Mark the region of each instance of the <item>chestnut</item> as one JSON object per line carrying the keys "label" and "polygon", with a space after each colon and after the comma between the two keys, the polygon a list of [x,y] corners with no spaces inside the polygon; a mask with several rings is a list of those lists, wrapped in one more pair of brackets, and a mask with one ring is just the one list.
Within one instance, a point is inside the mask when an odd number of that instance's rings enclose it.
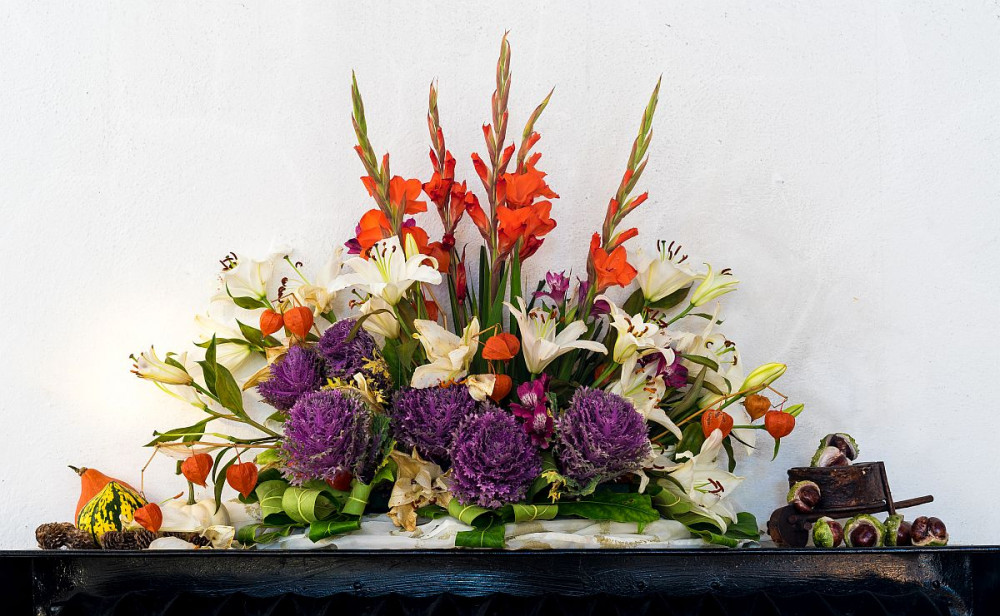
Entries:
{"label": "chestnut", "polygon": [[849,458],[839,449],[833,446],[825,446],[821,445],[814,456],[811,462],[811,466],[816,467],[830,467],[849,466],[851,463]]}
{"label": "chestnut", "polygon": [[877,547],[882,545],[885,534],[885,529],[881,522],[874,517],[868,514],[861,514],[850,519],[847,523],[844,529],[845,540],[848,547]]}
{"label": "chestnut", "polygon": [[843,433],[834,433],[826,435],[821,442],[821,446],[830,446],[838,448],[845,456],[849,460],[854,461],[858,456],[860,450],[855,440],[849,434]]}
{"label": "chestnut", "polygon": [[912,522],[910,530],[910,537],[913,546],[942,546],[947,545],[949,538],[945,524],[939,518],[922,516],[917,518]]}
{"label": "chestnut", "polygon": [[903,515],[890,515],[884,523],[885,531],[884,544],[887,546],[906,546],[911,544],[910,533],[911,524],[903,519]]}
{"label": "chestnut", "polygon": [[807,513],[813,510],[819,503],[821,496],[821,491],[819,485],[812,481],[806,480],[796,482],[792,485],[787,495],[787,502],[795,507],[800,512]]}
{"label": "chestnut", "polygon": [[829,517],[822,517],[814,523],[812,531],[813,544],[817,547],[830,548],[838,547],[844,539],[844,533],[843,528],[839,522]]}

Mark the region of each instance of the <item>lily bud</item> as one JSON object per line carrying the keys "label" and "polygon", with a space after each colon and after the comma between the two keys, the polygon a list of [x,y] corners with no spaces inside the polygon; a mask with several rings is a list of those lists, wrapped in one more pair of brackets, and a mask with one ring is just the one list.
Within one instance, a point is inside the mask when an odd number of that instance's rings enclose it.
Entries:
{"label": "lily bud", "polygon": [[134,362],[132,373],[136,374],[138,377],[169,385],[190,385],[194,380],[184,369],[161,360],[157,356],[153,347],[147,352],[141,353],[139,357],[131,356]]}
{"label": "lily bud", "polygon": [[690,301],[693,306],[699,307],[720,296],[735,290],[739,280],[725,270],[718,274],[715,273],[710,265],[708,265],[709,269],[704,279],[696,289]]}
{"label": "lily bud", "polygon": [[407,260],[411,259],[421,254],[419,245],[412,233],[406,233],[404,241],[404,250]]}
{"label": "lily bud", "polygon": [[755,369],[747,376],[739,391],[758,391],[769,385],[782,376],[788,367],[784,364],[776,363],[771,363],[762,365]]}

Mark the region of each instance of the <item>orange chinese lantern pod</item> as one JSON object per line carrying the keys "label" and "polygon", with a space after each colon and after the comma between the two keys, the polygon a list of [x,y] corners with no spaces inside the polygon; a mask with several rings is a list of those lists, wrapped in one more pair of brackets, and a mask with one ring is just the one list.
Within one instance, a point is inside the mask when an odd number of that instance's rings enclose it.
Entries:
{"label": "orange chinese lantern pod", "polygon": [[162,525],[163,519],[162,511],[158,504],[154,503],[149,503],[136,510],[134,516],[134,521],[147,530],[153,532],[157,532]]}
{"label": "orange chinese lantern pod", "polygon": [[721,430],[723,438],[729,436],[734,424],[733,418],[728,414],[721,410],[717,409],[709,409],[702,414],[701,422],[704,436],[707,438],[717,429]]}
{"label": "orange chinese lantern pod", "polygon": [[767,412],[764,416],[764,424],[767,431],[773,438],[778,439],[788,435],[793,431],[795,424],[795,417],[788,413],[781,411],[774,410]]}
{"label": "orange chinese lantern pod", "polygon": [[765,415],[771,407],[771,401],[765,396],[758,394],[753,394],[746,397],[743,404],[748,413],[754,422]]}
{"label": "orange chinese lantern pod", "polygon": [[509,360],[516,356],[520,349],[520,343],[516,336],[505,332],[501,332],[489,338],[486,342],[483,349],[482,354],[483,359],[505,361]]}
{"label": "orange chinese lantern pod", "polygon": [[493,401],[498,403],[506,397],[510,392],[512,388],[512,380],[510,376],[503,374],[496,374],[494,387],[490,397]]}
{"label": "orange chinese lantern pod", "polygon": [[228,484],[245,498],[253,492],[256,486],[258,475],[258,470],[256,466],[253,462],[232,464],[226,471],[226,479]]}
{"label": "orange chinese lantern pod", "polygon": [[181,466],[181,471],[187,480],[194,484],[204,487],[206,487],[206,480],[211,470],[213,463],[211,456],[206,453],[199,453],[191,456],[184,460]]}
{"label": "orange chinese lantern pod", "polygon": [[284,327],[284,320],[281,314],[270,309],[266,309],[261,313],[259,324],[262,335],[266,337],[280,330]]}
{"label": "orange chinese lantern pod", "polygon": [[314,320],[312,312],[309,308],[303,306],[299,306],[288,309],[283,316],[284,326],[293,334],[298,337],[303,339],[307,336],[313,325]]}

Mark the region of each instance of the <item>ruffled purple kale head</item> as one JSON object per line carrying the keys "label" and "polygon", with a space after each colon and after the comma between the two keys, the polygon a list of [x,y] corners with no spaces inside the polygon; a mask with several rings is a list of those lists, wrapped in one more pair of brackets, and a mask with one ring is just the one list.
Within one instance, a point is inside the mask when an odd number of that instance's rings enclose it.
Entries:
{"label": "ruffled purple kale head", "polygon": [[354,319],[343,319],[334,324],[325,331],[317,345],[317,349],[321,357],[326,361],[327,369],[327,375],[331,378],[351,379],[356,373],[361,372],[367,361],[376,357],[376,342],[370,333],[359,327],[355,337],[349,341],[350,333],[356,322]]}
{"label": "ruffled purple kale head", "polygon": [[581,387],[574,395],[567,410],[559,419],[555,451],[560,464],[561,474],[576,484],[576,490],[583,490],[599,483],[613,479],[627,472],[637,471],[651,452],[645,420],[629,401],[617,395],[605,391]]}
{"label": "ruffled purple kale head", "polygon": [[285,434],[281,446],[281,453],[285,461],[285,474],[290,481],[296,484],[315,479],[333,479],[339,470],[345,470],[360,478],[370,474],[374,451],[371,413],[358,397],[337,389],[328,389],[304,394],[292,408],[284,425]]}
{"label": "ruffled purple kale head", "polygon": [[406,388],[397,392],[392,401],[391,422],[395,438],[408,450],[415,447],[421,456],[444,466],[450,462],[449,452],[457,430],[463,419],[477,412],[477,404],[464,385],[446,388],[434,387],[423,389]]}
{"label": "ruffled purple kale head", "polygon": [[460,503],[477,505],[488,508],[495,508],[523,500],[531,484],[541,471],[541,457],[537,449],[532,446],[530,439],[512,415],[499,409],[494,408],[482,414],[468,417],[460,425],[451,450],[452,468],[451,492]]}
{"label": "ruffled purple kale head", "polygon": [[319,390],[326,380],[324,362],[312,348],[301,346],[292,346],[283,357],[270,366],[270,377],[257,386],[258,391],[267,403],[281,411],[288,411],[304,393]]}

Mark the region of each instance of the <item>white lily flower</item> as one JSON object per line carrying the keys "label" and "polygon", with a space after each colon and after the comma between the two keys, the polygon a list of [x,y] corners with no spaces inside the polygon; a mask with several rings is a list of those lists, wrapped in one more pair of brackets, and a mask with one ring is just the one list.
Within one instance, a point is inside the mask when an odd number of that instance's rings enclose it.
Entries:
{"label": "white lily flower", "polygon": [[584,349],[607,354],[607,348],[597,341],[578,340],[587,330],[584,321],[578,320],[567,325],[562,331],[557,333],[558,319],[552,314],[540,309],[527,310],[524,299],[518,297],[520,311],[508,302],[504,302],[518,323],[521,337],[521,350],[530,374],[540,374],[548,364],[560,356],[575,349]]}
{"label": "white lily flower", "polygon": [[690,302],[694,307],[699,307],[720,296],[735,290],[739,280],[734,277],[728,270],[723,270],[718,275],[714,272],[710,264],[707,264],[709,269],[703,280],[695,290]]}
{"label": "white lily flower", "polygon": [[330,288],[335,292],[350,286],[365,286],[371,294],[380,297],[390,305],[395,306],[413,283],[422,282],[432,284],[439,284],[443,278],[436,268],[437,261],[431,257],[419,254],[407,258],[397,236],[378,241],[369,251],[369,258],[356,257],[349,260],[346,264],[355,273],[339,275]]}
{"label": "white lily flower", "polygon": [[678,426],[668,417],[663,409],[658,406],[667,389],[662,377],[656,374],[656,364],[651,364],[644,367],[637,365],[638,356],[634,355],[623,363],[621,370],[621,378],[609,386],[607,390],[629,400],[640,414],[648,421],[656,422],[666,428],[680,440],[683,434]]}
{"label": "white lily flower", "polygon": [[687,259],[686,255],[682,256],[673,248],[673,242],[668,246],[662,241],[658,242],[659,252],[654,255],[647,255],[641,248],[636,251],[636,268],[638,272],[636,279],[645,299],[649,302],[656,302],[690,284],[703,276],[694,272],[682,263]]}
{"label": "white lily flower", "polygon": [[462,338],[447,330],[434,321],[418,319],[414,320],[414,327],[417,331],[414,337],[418,339],[425,350],[429,363],[417,367],[411,379],[411,388],[425,388],[461,379],[468,373],[469,366],[475,355],[478,344],[479,328],[479,319],[474,317],[464,330]]}
{"label": "white lily flower", "polygon": [[744,479],[719,467],[718,459],[723,443],[722,432],[717,429],[703,442],[700,453],[693,455],[689,452],[677,453],[675,459],[688,459],[665,470],[670,478],[658,480],[659,485],[694,504],[696,512],[704,514],[718,522],[724,533],[729,521],[736,521],[737,513],[726,500]]}
{"label": "white lily flower", "polygon": [[216,360],[234,374],[242,368],[253,355],[249,345],[230,342],[222,342],[223,339],[244,339],[238,328],[215,319],[207,314],[200,314],[195,316],[195,320],[200,330],[199,339],[200,343],[210,342],[214,334],[217,340],[216,349]]}
{"label": "white lily flower", "polygon": [[269,283],[274,271],[274,264],[284,255],[277,253],[273,253],[263,260],[237,258],[233,252],[224,262],[227,268],[223,272],[221,278],[222,287],[214,299],[231,301],[230,297],[250,297],[257,300],[264,300],[267,296]]}
{"label": "white lily flower", "polygon": [[[177,367],[159,359],[155,352],[155,348],[151,346],[149,351],[141,353],[139,357],[132,356],[134,363],[132,372],[140,378],[167,385],[189,385],[193,380],[186,370]],[[176,358],[182,366],[186,361],[186,353]]]}
{"label": "white lily flower", "polygon": [[362,316],[372,314],[363,321],[362,327],[371,333],[380,335],[387,339],[397,339],[400,334],[400,323],[392,311],[392,307],[379,296],[370,296],[359,308]]}
{"label": "white lily flower", "polygon": [[641,351],[655,348],[659,340],[658,333],[660,329],[658,325],[652,322],[645,322],[640,314],[630,315],[619,307],[609,298],[605,295],[600,295],[595,299],[606,301],[610,307],[611,326],[615,328],[617,334],[612,356],[615,362],[621,364]]}
{"label": "white lily flower", "polygon": [[301,304],[313,307],[314,316],[318,316],[331,310],[336,294],[332,287],[334,281],[340,273],[343,266],[342,256],[343,248],[338,246],[331,257],[320,270],[312,282],[304,282],[292,290],[292,294],[296,297]]}

